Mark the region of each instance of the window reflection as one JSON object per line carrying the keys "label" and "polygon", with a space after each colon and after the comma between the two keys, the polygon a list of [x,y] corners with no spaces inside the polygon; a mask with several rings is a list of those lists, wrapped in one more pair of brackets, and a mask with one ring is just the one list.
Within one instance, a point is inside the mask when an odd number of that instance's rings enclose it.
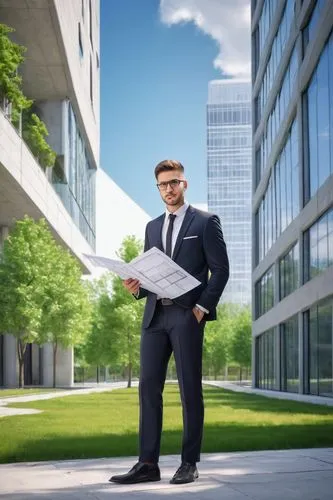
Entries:
{"label": "window reflection", "polygon": [[274,360],[276,359],[275,336],[274,329],[270,329],[256,338],[256,354],[257,366],[256,387],[263,389],[276,389],[276,384],[275,365]]}
{"label": "window reflection", "polygon": [[332,334],[333,330],[332,319],[332,307],[333,303],[332,299],[328,299],[312,307],[309,313],[309,390],[310,394],[333,397],[332,349]]}
{"label": "window reflection", "polygon": [[281,391],[299,393],[299,346],[298,323],[298,317],[294,316],[281,324]]}
{"label": "window reflection", "polygon": [[292,248],[285,256],[281,258],[279,266],[280,276],[280,298],[281,300],[288,295],[294,291],[299,287],[299,245],[298,243],[292,247]]}
{"label": "window reflection", "polygon": [[[299,159],[298,148],[297,121],[295,120],[292,125],[286,142],[276,163],[273,168],[264,197],[260,204],[256,217],[257,224],[256,243],[257,250],[256,251],[257,263],[264,257],[279,236],[299,213]],[[277,221],[273,223],[269,221]]]}
{"label": "window reflection", "polygon": [[[306,265],[305,281],[313,278],[333,264],[333,209],[331,209],[323,215],[316,223],[312,225],[304,235],[305,257],[305,267]],[[309,249],[305,249],[307,245]]]}
{"label": "window reflection", "polygon": [[309,87],[306,93],[307,111],[307,119],[308,151],[307,152],[309,160],[309,185],[306,194],[307,199],[313,197],[317,191],[324,183],[333,172],[333,65],[333,33],[322,54],[318,66],[312,77]]}

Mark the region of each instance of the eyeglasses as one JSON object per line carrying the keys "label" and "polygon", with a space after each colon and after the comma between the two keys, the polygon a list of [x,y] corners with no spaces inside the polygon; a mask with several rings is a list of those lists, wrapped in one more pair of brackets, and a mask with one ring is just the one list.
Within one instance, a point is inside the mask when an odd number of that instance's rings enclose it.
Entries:
{"label": "eyeglasses", "polygon": [[166,191],[168,185],[173,189],[177,188],[180,184],[181,182],[185,182],[185,180],[173,179],[172,180],[163,182],[156,184],[156,185],[160,191]]}

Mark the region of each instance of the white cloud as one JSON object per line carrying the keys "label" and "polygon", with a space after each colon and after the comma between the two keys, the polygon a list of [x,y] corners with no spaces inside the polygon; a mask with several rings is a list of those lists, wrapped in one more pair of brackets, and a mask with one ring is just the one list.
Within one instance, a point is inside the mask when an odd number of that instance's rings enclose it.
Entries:
{"label": "white cloud", "polygon": [[219,52],[214,62],[215,68],[220,69],[223,74],[233,77],[249,77],[251,69],[250,7],[250,0],[160,0],[160,15],[162,22],[170,26],[174,24],[192,22],[201,30],[213,38],[218,44]]}

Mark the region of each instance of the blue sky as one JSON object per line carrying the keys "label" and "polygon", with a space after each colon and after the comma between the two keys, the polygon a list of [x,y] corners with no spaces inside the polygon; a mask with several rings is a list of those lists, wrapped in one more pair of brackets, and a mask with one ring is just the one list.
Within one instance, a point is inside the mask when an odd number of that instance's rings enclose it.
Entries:
{"label": "blue sky", "polygon": [[[206,108],[208,81],[222,77],[223,63],[215,58],[221,55],[221,41],[215,33],[215,39],[208,35],[213,23],[208,20],[214,18],[214,11],[206,12],[199,11],[200,4],[213,6],[214,0],[161,0],[161,7],[159,0],[101,0],[101,166],[150,216],[155,217],[164,209],[154,182],[153,167],[160,161],[167,158],[179,159],[184,165],[189,183],[187,198],[192,203],[205,203],[207,199],[206,174]],[[238,2],[247,4],[248,0],[234,0],[233,5]],[[182,3],[186,9],[178,10]]]}

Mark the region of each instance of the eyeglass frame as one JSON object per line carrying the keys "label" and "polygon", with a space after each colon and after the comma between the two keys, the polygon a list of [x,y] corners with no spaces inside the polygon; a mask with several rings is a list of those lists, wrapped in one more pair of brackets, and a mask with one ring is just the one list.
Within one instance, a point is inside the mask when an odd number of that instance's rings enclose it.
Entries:
{"label": "eyeglass frame", "polygon": [[[181,182],[186,182],[186,180],[184,179],[172,179],[169,181],[162,181],[161,183],[157,183],[156,185],[160,192],[161,191],[166,191],[168,186],[169,185],[171,189],[175,189],[179,186]],[[174,183],[174,186],[171,185],[171,183]],[[162,186],[164,187],[161,187]]]}

